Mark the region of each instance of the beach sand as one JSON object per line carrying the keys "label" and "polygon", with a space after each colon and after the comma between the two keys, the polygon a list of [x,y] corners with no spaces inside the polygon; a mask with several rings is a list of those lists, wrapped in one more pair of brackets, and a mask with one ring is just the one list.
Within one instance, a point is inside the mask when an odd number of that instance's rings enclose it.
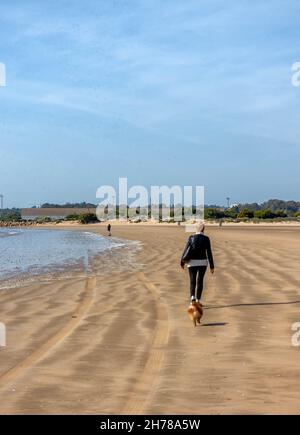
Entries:
{"label": "beach sand", "polygon": [[[205,307],[202,325],[194,328],[187,315],[188,297],[188,275],[179,268],[179,260],[187,235],[180,226],[132,225],[113,225],[113,236],[140,241],[144,244],[137,255],[137,262],[142,265],[139,269],[97,277],[65,279],[50,284],[36,283],[22,288],[0,291],[0,321],[7,325],[7,347],[0,349],[0,414],[7,414],[215,414],[255,414],[300,413],[300,348],[292,346],[292,324],[300,321],[300,273],[299,269],[300,227],[271,227],[255,226],[207,227],[207,233],[211,238],[216,264],[215,276],[207,272],[203,300]],[[86,230],[105,234],[106,226],[100,224],[82,227]]]}

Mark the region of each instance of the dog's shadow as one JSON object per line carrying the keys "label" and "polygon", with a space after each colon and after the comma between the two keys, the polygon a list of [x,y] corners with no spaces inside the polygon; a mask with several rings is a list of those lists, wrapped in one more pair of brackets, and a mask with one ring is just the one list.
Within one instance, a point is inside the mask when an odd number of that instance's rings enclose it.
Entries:
{"label": "dog's shadow", "polygon": [[199,326],[205,327],[220,326],[225,326],[229,323],[225,322],[217,322],[213,323],[204,323]]}

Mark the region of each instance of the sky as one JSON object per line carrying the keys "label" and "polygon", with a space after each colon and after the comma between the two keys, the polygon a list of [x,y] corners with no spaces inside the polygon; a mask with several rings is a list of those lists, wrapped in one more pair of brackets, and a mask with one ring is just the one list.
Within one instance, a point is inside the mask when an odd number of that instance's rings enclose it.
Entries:
{"label": "sky", "polygon": [[46,202],[58,203],[83,201],[96,202],[96,189],[102,185],[117,186],[119,177],[128,177],[128,185],[204,185],[206,203],[226,204],[226,196],[233,202],[260,202],[272,198],[300,200],[300,121],[300,87],[292,86],[292,65],[300,60],[300,2],[296,0],[184,0],[96,0],[76,1],[54,0],[36,1],[2,0],[0,10],[0,61],[6,66],[6,87],[0,87],[0,191],[4,196],[5,206],[28,207]]}

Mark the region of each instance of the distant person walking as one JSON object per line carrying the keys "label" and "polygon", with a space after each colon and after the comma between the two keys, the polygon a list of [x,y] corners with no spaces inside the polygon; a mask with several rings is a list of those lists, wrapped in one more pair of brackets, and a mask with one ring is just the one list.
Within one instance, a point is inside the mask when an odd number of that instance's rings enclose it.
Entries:
{"label": "distant person walking", "polygon": [[195,234],[189,237],[181,258],[181,266],[183,270],[186,263],[187,264],[190,280],[190,297],[192,301],[200,302],[203,290],[203,282],[207,267],[209,264],[211,273],[214,274],[214,264],[210,241],[209,237],[204,235],[205,228],[205,224],[199,224]]}
{"label": "distant person walking", "polygon": [[107,229],[108,232],[108,236],[111,236],[111,224],[108,224]]}

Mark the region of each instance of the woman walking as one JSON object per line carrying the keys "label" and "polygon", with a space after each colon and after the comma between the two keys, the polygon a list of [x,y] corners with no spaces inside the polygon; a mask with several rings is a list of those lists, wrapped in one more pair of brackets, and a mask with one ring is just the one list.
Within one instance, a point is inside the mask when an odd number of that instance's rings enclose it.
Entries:
{"label": "woman walking", "polygon": [[190,236],[188,240],[181,258],[181,267],[184,269],[186,263],[188,268],[190,280],[190,297],[192,301],[200,302],[202,296],[204,275],[205,275],[208,265],[210,266],[210,270],[213,275],[214,271],[214,264],[210,241],[208,237],[204,235],[205,228],[205,224],[198,224],[196,233],[194,235]]}

